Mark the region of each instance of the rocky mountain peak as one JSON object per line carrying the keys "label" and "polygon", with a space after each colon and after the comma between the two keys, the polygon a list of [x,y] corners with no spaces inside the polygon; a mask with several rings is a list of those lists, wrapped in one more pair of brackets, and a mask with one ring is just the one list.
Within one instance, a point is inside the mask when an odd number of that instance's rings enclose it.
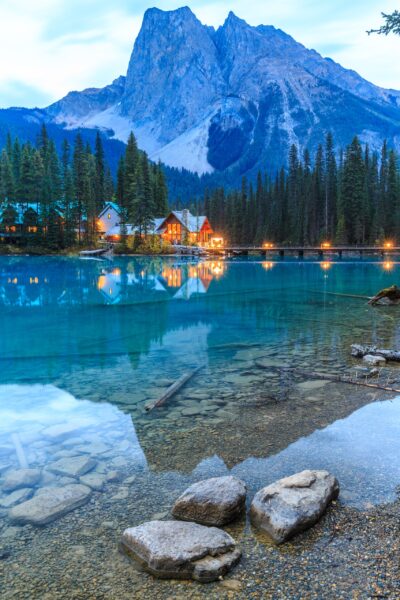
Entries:
{"label": "rocky mountain peak", "polygon": [[153,26],[155,25],[162,26],[168,23],[178,24],[187,21],[197,21],[199,22],[196,16],[188,6],[169,11],[165,11],[155,7],[147,9],[144,14],[142,26],[142,30],[149,26]]}
{"label": "rocky mountain peak", "polygon": [[209,107],[223,91],[224,83],[220,70],[217,55],[217,51],[208,27],[203,26],[188,7],[173,11],[165,12],[154,8],[147,11],[142,28],[135,43],[128,69],[125,90],[121,105],[123,115],[134,118],[146,129],[147,123],[152,121],[154,114],[163,115],[163,124],[156,134],[165,142],[171,141],[177,132],[181,133],[195,124],[195,119]]}
{"label": "rocky mountain peak", "polygon": [[373,149],[378,149],[384,138],[391,138],[395,146],[400,147],[400,93],[375,86],[355,73],[305,47],[284,32],[270,25],[251,26],[231,11],[222,26],[217,29],[202,24],[187,6],[167,12],[156,8],[147,10],[130,59],[126,80],[120,78],[102,90],[91,89],[70,94],[47,110],[51,118],[71,126],[100,127],[125,141],[132,129],[135,133],[140,147],[147,151],[152,159],[161,160],[171,166],[187,168],[201,173],[229,169],[238,174],[254,174],[258,168],[267,168],[272,172],[285,163],[289,147],[294,142],[301,152],[306,147],[313,153],[328,131],[332,130],[338,145],[345,146],[356,134]]}

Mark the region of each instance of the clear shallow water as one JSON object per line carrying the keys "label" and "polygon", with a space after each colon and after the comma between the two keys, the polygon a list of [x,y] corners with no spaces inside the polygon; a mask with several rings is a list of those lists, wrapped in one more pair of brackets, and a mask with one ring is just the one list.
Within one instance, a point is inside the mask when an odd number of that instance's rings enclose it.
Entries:
{"label": "clear shallow water", "polygon": [[[194,262],[170,259],[121,258],[110,261],[57,258],[0,258],[0,466],[3,476],[22,465],[40,469],[42,474],[32,493],[76,482],[77,477],[54,472],[54,462],[83,455],[96,461],[91,471],[102,483],[103,492],[94,491],[88,504],[60,519],[72,533],[83,526],[77,515],[95,522],[94,533],[110,520],[117,540],[122,526],[134,525],[150,517],[167,515],[174,498],[192,481],[208,476],[230,472],[243,478],[252,492],[278,478],[308,467],[327,468],[339,477],[342,489],[341,502],[360,508],[395,499],[400,477],[396,459],[400,449],[400,400],[376,391],[312,379],[307,373],[349,374],[355,365],[348,352],[352,342],[374,342],[391,347],[399,345],[397,309],[368,307],[365,300],[347,295],[371,295],[383,287],[398,282],[400,267],[399,263],[345,262],[340,263],[235,261]],[[147,413],[144,406],[159,398],[166,389],[183,374],[201,365],[202,370],[173,398],[162,407]],[[0,491],[1,537],[8,544],[17,544],[23,527],[17,527],[9,520],[8,493]],[[30,539],[45,543],[43,530],[34,529]],[[400,372],[394,367],[387,372],[391,381],[400,380]]]}

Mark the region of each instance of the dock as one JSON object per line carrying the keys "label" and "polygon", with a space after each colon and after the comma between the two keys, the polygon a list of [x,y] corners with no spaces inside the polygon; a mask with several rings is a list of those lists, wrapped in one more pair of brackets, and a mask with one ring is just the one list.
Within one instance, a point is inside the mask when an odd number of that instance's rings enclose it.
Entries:
{"label": "dock", "polygon": [[113,249],[112,245],[106,247],[98,249],[90,250],[83,250],[79,252],[79,255],[83,257],[95,257],[104,255],[110,253],[112,253]]}
{"label": "dock", "polygon": [[322,260],[326,256],[336,256],[340,259],[345,255],[356,255],[361,258],[365,255],[370,254],[379,255],[383,258],[389,255],[400,254],[400,246],[331,246],[327,247],[317,246],[283,246],[275,245],[267,248],[263,246],[226,246],[218,248],[210,248],[206,249],[207,254],[215,256],[238,256],[259,255],[264,257],[271,256],[278,256],[283,259],[286,256],[298,256],[298,258],[303,258],[307,255],[315,255]]}

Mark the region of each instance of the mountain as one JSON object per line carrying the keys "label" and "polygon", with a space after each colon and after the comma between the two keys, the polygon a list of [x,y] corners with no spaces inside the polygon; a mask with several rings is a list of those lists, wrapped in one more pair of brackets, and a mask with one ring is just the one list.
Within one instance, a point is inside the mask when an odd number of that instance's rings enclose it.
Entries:
{"label": "mountain", "polygon": [[185,168],[200,173],[225,174],[228,178],[245,174],[253,176],[260,167],[273,172],[286,162],[290,144],[297,144],[302,151],[306,147],[313,153],[328,131],[332,131],[339,147],[348,144],[355,134],[374,149],[378,149],[386,137],[395,148],[400,149],[400,92],[377,87],[351,71],[307,48],[282,31],[271,26],[252,27],[231,12],[222,27],[216,29],[202,24],[188,7],[172,11],[164,11],[153,8],[145,13],[141,30],[134,45],[126,76],[101,89],[90,88],[81,92],[72,92],[40,113],[50,122],[67,130],[78,128],[100,128],[108,138],[125,141],[131,129],[135,132],[140,147],[148,152],[151,159],[163,161],[166,165]]}

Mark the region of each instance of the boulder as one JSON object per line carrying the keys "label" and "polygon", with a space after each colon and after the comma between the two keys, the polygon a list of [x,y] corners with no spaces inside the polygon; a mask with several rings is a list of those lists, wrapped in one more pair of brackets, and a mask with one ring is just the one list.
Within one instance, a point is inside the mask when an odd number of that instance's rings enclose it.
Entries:
{"label": "boulder", "polygon": [[232,476],[224,476],[207,479],[194,484],[187,489],[177,500],[173,506],[172,513],[176,518],[188,521],[193,521],[205,525],[210,525],[221,526],[232,521],[242,513],[245,507],[246,493],[246,486],[242,481]]}
{"label": "boulder", "polygon": [[48,469],[52,472],[61,475],[77,478],[89,472],[96,466],[97,462],[88,456],[82,455],[79,456],[63,458],[49,465]]}
{"label": "boulder", "polygon": [[61,517],[86,503],[91,495],[91,490],[86,486],[79,484],[71,484],[64,487],[54,488],[49,488],[27,501],[12,508],[9,513],[10,520],[14,523],[25,524],[31,524],[39,526],[45,525]]}
{"label": "boulder", "polygon": [[11,493],[5,497],[0,499],[0,506],[3,508],[10,508],[27,500],[33,495],[33,488],[22,488],[17,490],[16,490]]}
{"label": "boulder", "polygon": [[121,541],[121,549],[144,566],[147,571],[160,578],[186,579],[193,579],[204,583],[216,580],[228,572],[240,559],[241,553],[232,537],[222,530],[193,523],[176,521],[151,521],[124,531]]}
{"label": "boulder", "polygon": [[251,523],[256,527],[268,533],[273,539],[278,544],[286,541],[295,535],[314,525],[324,513],[329,503],[338,497],[339,491],[339,484],[335,477],[326,471],[317,471],[305,470],[305,471],[280,480],[260,490],[255,496],[251,505],[250,514]]}
{"label": "boulder", "polygon": [[34,487],[39,481],[41,477],[41,471],[37,469],[19,469],[17,470],[13,470],[6,473],[2,488],[5,492],[11,492],[18,489],[30,487]]}

